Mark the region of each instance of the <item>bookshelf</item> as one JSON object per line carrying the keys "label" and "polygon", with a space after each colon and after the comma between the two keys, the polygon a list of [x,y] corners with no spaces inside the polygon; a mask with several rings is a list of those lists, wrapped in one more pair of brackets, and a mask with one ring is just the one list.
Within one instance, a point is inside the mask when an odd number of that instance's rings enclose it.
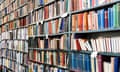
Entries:
{"label": "bookshelf", "polygon": [[27,27],[26,25],[28,24],[28,10],[27,6],[28,8],[27,0],[3,0],[3,1],[0,5],[0,35],[1,39],[0,40],[0,52],[1,54],[0,59],[1,59],[0,63],[2,67],[2,71],[5,72],[28,72],[28,48]]}
{"label": "bookshelf", "polygon": [[[98,72],[96,71],[105,72],[110,72],[109,69],[112,69],[113,72],[118,72],[120,66],[119,62],[120,52],[119,47],[120,39],[119,35],[120,29],[120,21],[119,23],[120,15],[120,0],[5,0],[1,2],[0,7],[0,41],[1,49],[0,47],[1,54],[0,58],[1,60],[0,64],[2,65],[3,69],[3,71],[10,71],[17,72],[15,71],[24,72],[50,72],[48,71],[55,72]],[[9,65],[11,64],[12,66]]]}
{"label": "bookshelf", "polygon": [[[90,5],[82,5],[85,7],[83,7],[79,4],[80,0],[58,0],[54,0],[52,1],[37,7],[32,10],[31,15],[40,10],[45,10],[47,11],[47,7],[59,3],[58,9],[59,12],[59,7],[59,6],[63,4],[66,5],[66,4],[69,6],[64,6],[63,8],[64,8],[63,12],[61,11],[61,13],[52,16],[52,13],[49,12],[53,12],[51,6],[51,10],[46,13],[46,12],[41,12],[44,16],[40,15],[43,16],[38,20],[35,21],[35,20],[29,24],[28,27],[28,38],[29,36],[28,43],[29,51],[30,65],[29,67],[30,71],[36,71],[47,72],[46,69],[49,69],[49,71],[53,71],[74,72],[79,72],[81,69],[81,72],[86,72],[86,69],[89,70],[91,69],[91,72],[93,67],[95,65],[91,65],[92,62],[95,58],[97,62],[97,58],[105,57],[109,59],[109,60],[112,59],[119,57],[119,51],[117,52],[112,51],[110,52],[106,50],[104,51],[100,51],[89,49],[83,49],[86,48],[82,46],[84,48],[78,48],[81,46],[78,46],[74,43],[78,42],[76,43],[79,45],[88,39],[95,39],[101,37],[108,39],[107,38],[107,37],[113,39],[115,38],[113,37],[119,36],[119,27],[114,27],[112,28],[106,27],[102,29],[94,29],[87,27],[89,28],[83,28],[83,30],[78,30],[80,29],[76,27],[80,25],[78,25],[77,24],[79,21],[77,23],[77,16],[75,20],[75,17],[73,22],[73,17],[74,17],[83,13],[85,15],[88,15],[90,12],[95,11],[96,14],[98,11],[103,9],[108,10],[108,8],[112,8],[112,7],[120,2],[119,0],[109,1],[101,3],[101,1],[99,4],[95,4],[93,1],[93,5],[89,3],[88,4]],[[40,60],[43,55],[49,60],[49,56],[53,51],[53,55],[56,52],[60,52],[65,53],[68,55],[67,58],[67,65],[65,68],[65,70],[61,68],[57,67],[59,64],[57,66],[49,63],[49,61],[46,64],[46,60]],[[54,24],[54,21],[62,19],[66,19],[64,18],[68,18],[68,23],[67,27],[64,27],[65,24],[63,24],[63,30],[62,32],[62,28],[57,32],[53,32],[56,30],[51,31],[50,28],[51,27],[50,25],[51,23]],[[67,37],[66,40],[67,41],[63,41],[63,43],[65,42],[67,46],[60,46],[56,44],[57,42],[56,41],[60,39],[60,43],[58,44],[62,45],[65,45],[63,44],[62,43],[62,37],[64,38],[63,36]],[[39,33],[38,31],[39,31],[37,27],[40,25],[45,25],[39,28],[41,29],[43,28],[42,32]],[[105,58],[105,63],[107,66],[107,61]],[[87,4],[86,0],[82,2]],[[68,30],[64,32],[64,28]],[[53,45],[52,44],[51,45],[52,40],[53,38]],[[43,54],[48,54],[47,57]],[[46,43],[46,38],[48,41],[48,43]],[[73,24],[75,24],[77,25],[76,26],[73,26]],[[85,23],[87,23],[87,21],[82,22]],[[43,40],[46,44],[44,45]],[[34,56],[37,58],[32,57],[30,56]],[[80,6],[80,8],[78,7],[77,9],[77,6]],[[93,24],[98,24],[97,22]],[[87,66],[91,66],[92,68],[91,68]],[[37,69],[40,68],[41,68],[41,70]],[[53,60],[51,59],[51,61],[55,61]],[[85,65],[83,64],[81,63],[85,63]],[[80,65],[84,65],[83,67]],[[46,45],[48,45],[49,46],[44,46]],[[59,46],[56,46],[54,46],[55,45],[57,45]],[[37,40],[40,39],[40,41]],[[38,43],[39,41],[40,43],[40,44]],[[43,1],[45,0],[40,0]],[[93,21],[95,18],[94,16],[94,18]],[[29,33],[32,32],[34,33]],[[78,43],[81,42],[80,44]],[[89,65],[86,64],[88,63]],[[51,68],[54,67],[56,68]],[[92,1],[94,0],[90,0]],[[97,13],[96,15],[98,15]],[[84,16],[86,17],[88,16]],[[84,18],[86,19],[88,18]],[[44,29],[45,27],[45,31]],[[78,39],[82,39],[80,40]],[[41,44],[42,42],[43,44]],[[55,59],[54,57],[53,59]],[[100,63],[102,63],[101,61]],[[102,70],[101,72],[103,72]],[[107,70],[106,72],[108,72]],[[64,11],[65,10],[67,11]],[[57,11],[56,12],[57,14]],[[62,26],[62,23],[61,24]],[[54,25],[53,26],[54,28]],[[83,39],[83,42],[82,40]],[[54,42],[55,41],[55,44]],[[38,46],[39,45],[41,46]],[[80,58],[82,59],[79,59]],[[50,65],[50,68],[49,66]]]}

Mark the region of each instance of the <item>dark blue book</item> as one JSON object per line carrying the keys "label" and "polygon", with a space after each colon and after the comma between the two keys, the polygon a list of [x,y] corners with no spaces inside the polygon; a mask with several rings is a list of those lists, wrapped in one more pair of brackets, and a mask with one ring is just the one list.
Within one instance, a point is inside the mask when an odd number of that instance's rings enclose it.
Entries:
{"label": "dark blue book", "polygon": [[47,48],[48,48],[48,39],[45,39],[44,42],[44,47]]}
{"label": "dark blue book", "polygon": [[40,2],[41,7],[43,4],[44,6],[44,0],[39,0]]}
{"label": "dark blue book", "polygon": [[64,28],[64,18],[61,19],[60,29],[60,33],[63,32]]}
{"label": "dark blue book", "polygon": [[86,66],[85,72],[91,72],[91,66],[90,57],[87,53],[85,56],[85,68]]}
{"label": "dark blue book", "polygon": [[80,72],[82,72],[83,68],[83,54],[79,54],[78,59],[79,57],[78,61],[78,65]]}
{"label": "dark blue book", "polygon": [[115,57],[114,62],[114,72],[119,72],[119,57]]}

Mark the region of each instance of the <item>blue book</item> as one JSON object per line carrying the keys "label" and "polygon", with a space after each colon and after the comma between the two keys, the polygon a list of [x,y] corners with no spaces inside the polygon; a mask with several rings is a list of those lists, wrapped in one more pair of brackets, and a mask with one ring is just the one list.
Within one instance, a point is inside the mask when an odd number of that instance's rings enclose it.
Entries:
{"label": "blue book", "polygon": [[101,16],[100,14],[101,20],[101,29],[104,29],[105,27],[105,14],[104,16],[105,10],[103,8],[101,11]]}
{"label": "blue book", "polygon": [[74,57],[75,59],[74,55],[75,56],[73,52],[72,54],[71,61],[72,63],[71,68],[74,69],[75,69],[75,60]]}
{"label": "blue book", "polygon": [[61,19],[60,29],[60,33],[63,32],[64,26],[64,18]]}
{"label": "blue book", "polygon": [[44,43],[45,48],[48,48],[48,39],[46,39],[45,38]]}
{"label": "blue book", "polygon": [[78,62],[79,61],[78,65],[80,72],[82,72],[83,68],[83,54],[79,54],[78,58],[79,58]]}
{"label": "blue book", "polygon": [[91,66],[90,57],[87,53],[85,56],[85,61],[86,59],[85,63],[86,62],[85,66],[86,64],[85,68],[86,66],[86,72],[91,72]]}
{"label": "blue book", "polygon": [[38,72],[38,71],[37,67],[38,69],[37,65],[34,64],[33,67],[34,71],[32,72]]}
{"label": "blue book", "polygon": [[101,29],[101,15],[100,11],[101,10],[97,11],[98,15],[98,29]]}
{"label": "blue book", "polygon": [[114,62],[114,72],[119,72],[119,57],[115,57]]}
{"label": "blue book", "polygon": [[44,6],[44,0],[39,0],[40,2],[41,7],[43,4]]}
{"label": "blue book", "polygon": [[98,4],[98,0],[96,0],[96,6],[100,5]]}
{"label": "blue book", "polygon": [[113,8],[109,9],[111,10],[111,28],[114,28],[113,17]]}
{"label": "blue book", "polygon": [[67,45],[68,51],[70,48],[70,39],[71,38],[67,37]]}

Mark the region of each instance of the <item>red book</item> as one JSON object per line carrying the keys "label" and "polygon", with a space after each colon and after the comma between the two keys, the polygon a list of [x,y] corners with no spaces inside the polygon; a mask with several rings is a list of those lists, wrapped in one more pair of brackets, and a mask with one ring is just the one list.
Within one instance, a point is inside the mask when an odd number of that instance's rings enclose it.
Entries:
{"label": "red book", "polygon": [[26,24],[26,16],[23,20],[23,26],[27,25]]}
{"label": "red book", "polygon": [[78,10],[77,9],[77,3],[78,5],[77,0],[74,0],[74,11]]}
{"label": "red book", "polygon": [[76,50],[80,51],[81,49],[81,47],[78,39],[76,39],[76,45],[77,49]]}
{"label": "red book", "polygon": [[49,23],[48,21],[48,26],[49,34],[52,34],[52,25],[51,20]]}
{"label": "red book", "polygon": [[105,11],[105,28],[108,28],[108,11]]}
{"label": "red book", "polygon": [[40,38],[38,38],[38,48],[41,48]]}
{"label": "red book", "polygon": [[72,31],[75,32],[76,30],[77,20],[76,22],[77,18],[77,15],[72,15]]}
{"label": "red book", "polygon": [[83,14],[81,13],[79,14],[78,15],[78,25],[79,31],[82,31],[83,29]]}
{"label": "red book", "polygon": [[83,30],[87,31],[88,29],[88,13],[86,11],[83,15]]}
{"label": "red book", "polygon": [[59,27],[59,20],[58,19],[56,20],[55,21],[56,26],[55,24],[56,27],[56,33],[58,33],[59,29],[58,31]]}
{"label": "red book", "polygon": [[79,2],[78,7],[80,11],[82,8],[82,0],[78,0]]}
{"label": "red book", "polygon": [[37,51],[35,49],[33,52],[33,57],[34,61],[37,61]]}
{"label": "red book", "polygon": [[96,6],[95,5],[95,0],[92,0],[92,7]]}
{"label": "red book", "polygon": [[47,5],[44,9],[44,17],[46,20],[49,16],[49,7]]}
{"label": "red book", "polygon": [[53,53],[50,53],[50,64],[54,65],[53,64]]}
{"label": "red book", "polygon": [[103,59],[101,55],[98,55],[97,58],[98,66],[98,70],[99,72],[103,72],[103,60],[101,59]]}
{"label": "red book", "polygon": [[74,1],[76,0],[70,0],[72,1],[71,4],[71,11],[74,11],[74,6],[75,2]]}
{"label": "red book", "polygon": [[65,66],[65,53],[62,53],[62,66]]}

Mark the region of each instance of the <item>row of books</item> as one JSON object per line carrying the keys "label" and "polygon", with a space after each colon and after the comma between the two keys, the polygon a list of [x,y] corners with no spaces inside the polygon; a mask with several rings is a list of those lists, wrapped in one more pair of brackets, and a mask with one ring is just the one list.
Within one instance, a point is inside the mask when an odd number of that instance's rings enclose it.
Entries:
{"label": "row of books", "polygon": [[6,67],[11,69],[12,71],[13,72],[26,72],[27,70],[25,69],[27,68],[13,61],[6,59],[3,58],[2,61],[3,61],[2,65]]}
{"label": "row of books", "polygon": [[[113,2],[113,0],[104,0],[100,1],[96,0],[69,0],[71,1],[65,0],[59,0],[61,1],[56,1],[56,4],[54,1],[51,5],[50,3],[49,5],[44,7],[45,14],[44,12],[45,16],[45,19],[48,18],[58,15],[60,15],[64,13],[69,11],[73,11],[85,9],[97,6],[108,3]],[[34,6],[36,8],[40,5],[44,5],[44,1],[46,4],[46,0],[35,0],[35,3],[34,1],[32,2],[33,4],[32,3],[34,9]],[[53,1],[54,0],[50,0],[49,2]]]}
{"label": "row of books", "polygon": [[15,51],[11,51],[7,49],[1,49],[1,57],[9,58],[10,59],[15,60],[16,58],[15,54],[17,53]]}
{"label": "row of books", "polygon": [[54,0],[34,0],[35,9],[36,8],[40,6],[44,6],[42,5],[49,3],[53,1],[56,1]]}
{"label": "row of books", "polygon": [[59,69],[60,68],[46,66],[46,67],[43,65],[32,63],[30,63],[29,70],[29,72],[69,72],[67,70]]}
{"label": "row of books", "polygon": [[15,62],[4,58],[2,58],[2,65],[7,67],[8,68],[12,69],[10,70],[15,70]]}
{"label": "row of books", "polygon": [[101,0],[103,1],[99,0],[71,0],[71,10],[73,11],[86,9],[98,6],[105,4],[112,3],[110,2],[118,1],[116,0]]}
{"label": "row of books", "polygon": [[19,29],[13,30],[13,39],[20,39],[27,40],[28,39],[28,35],[27,31],[28,33],[27,28],[21,28]]}
{"label": "row of books", "polygon": [[24,18],[23,18],[19,20],[12,21],[8,23],[1,26],[1,32],[3,32],[15,30],[21,27],[23,28],[24,27],[25,28],[27,23],[26,19],[27,21],[27,17],[26,17]]}
{"label": "row of books", "polygon": [[59,38],[51,38],[47,39],[35,38],[29,38],[28,45],[29,48],[34,48],[47,49],[52,49],[59,50],[57,49],[62,50],[66,50],[70,47],[69,42],[70,44],[70,39],[66,36],[68,35],[64,35]]}
{"label": "row of books", "polygon": [[57,2],[44,7],[44,19],[53,18],[51,17],[59,16],[65,13],[66,12],[68,12],[69,6],[69,1],[67,0],[59,0],[61,1],[57,1]]}
{"label": "row of books", "polygon": [[51,21],[45,22],[43,23],[45,24],[37,23],[38,24],[28,26],[28,36],[40,35],[43,34],[55,34],[64,32],[68,32],[69,21],[68,18],[59,18],[61,19],[56,19]]}
{"label": "row of books", "polygon": [[[7,13],[11,13],[10,12],[15,10],[21,6],[22,5],[28,2],[26,1],[28,0],[10,0],[11,1],[13,1],[9,3],[9,2],[6,1],[10,1],[9,0],[6,0],[0,5],[0,11],[4,11],[6,16]],[[7,4],[6,5],[6,3],[7,3]],[[8,4],[9,4],[9,5],[8,6]]]}
{"label": "row of books", "polygon": [[1,50],[2,56],[1,54],[2,57],[16,62],[20,64],[28,64],[28,58],[27,60],[28,57],[26,53],[18,52],[14,50],[4,49]]}
{"label": "row of books", "polygon": [[25,5],[25,6],[19,9],[18,10],[11,13],[7,15],[5,15],[4,12],[1,14],[5,16],[1,19],[1,22],[2,24],[7,22],[18,18],[19,20],[19,16],[20,17],[24,16],[28,14],[27,9],[27,5]]}
{"label": "row of books", "polygon": [[44,14],[44,10],[43,9],[39,9],[39,10],[34,11],[28,14],[29,16],[29,22],[28,20],[29,24],[34,23],[38,21],[42,21],[44,19],[44,15],[42,14]]}
{"label": "row of books", "polygon": [[120,15],[119,11],[120,12],[119,6],[120,8],[120,3],[118,3],[114,5],[111,7],[107,7],[109,8],[102,9],[95,11],[85,12],[77,14],[73,14],[72,17],[72,31],[80,31],[95,30],[108,29],[115,28],[119,28],[120,26],[120,21],[119,23]]}
{"label": "row of books", "polygon": [[27,41],[19,40],[9,40],[5,41],[2,41],[1,44],[1,48],[5,48],[8,49],[6,48],[15,50],[19,51],[28,52],[28,42]]}
{"label": "row of books", "polygon": [[43,63],[48,64],[55,65],[63,67],[67,67],[68,63],[68,57],[67,53],[63,52],[54,52],[44,51],[40,51],[42,52],[35,50],[30,50],[29,53],[29,60],[31,60],[41,63],[45,64]]}
{"label": "row of books", "polygon": [[119,72],[120,70],[120,62],[119,64],[120,58],[119,57],[115,57],[105,56],[99,55],[95,56],[91,56],[87,54],[79,54],[75,53],[77,54],[73,53],[71,56],[71,66],[72,70],[79,72]]}
{"label": "row of books", "polygon": [[9,40],[13,40],[15,39],[18,40],[16,39],[21,40],[19,39],[23,40],[27,40],[28,39],[27,28],[18,28],[20,29],[16,29],[11,31],[2,32],[1,35],[0,35],[2,40],[8,39]]}
{"label": "row of books", "polygon": [[76,39],[71,39],[71,50],[85,50],[86,52],[86,50],[90,51],[105,52],[113,52],[117,53],[120,52],[119,46],[120,48],[119,44],[120,42],[119,41],[120,37],[113,37],[107,36],[109,37],[101,37],[88,39],[83,38],[85,39],[80,38]]}

